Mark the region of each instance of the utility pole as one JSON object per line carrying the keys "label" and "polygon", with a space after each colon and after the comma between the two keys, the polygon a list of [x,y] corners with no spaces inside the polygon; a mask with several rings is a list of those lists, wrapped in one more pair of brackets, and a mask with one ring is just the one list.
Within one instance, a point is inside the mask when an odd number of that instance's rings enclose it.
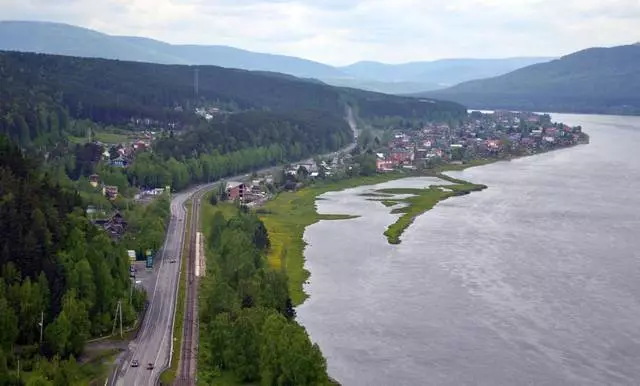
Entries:
{"label": "utility pole", "polygon": [[120,337],[122,338],[123,333],[122,330],[122,310],[121,301],[118,301],[114,318],[114,322],[112,330],[112,335],[114,335],[117,324],[118,318],[119,316],[120,326]]}
{"label": "utility pole", "polygon": [[194,76],[194,92],[195,96],[198,96],[199,92],[199,68],[196,67],[195,69]]}
{"label": "utility pole", "polygon": [[122,322],[122,308],[121,301],[118,302],[120,313],[120,335],[121,339],[123,337]]}
{"label": "utility pole", "polygon": [[40,344],[42,344],[43,338],[43,317],[44,313],[45,312],[41,311],[41,318],[39,323],[40,329]]}

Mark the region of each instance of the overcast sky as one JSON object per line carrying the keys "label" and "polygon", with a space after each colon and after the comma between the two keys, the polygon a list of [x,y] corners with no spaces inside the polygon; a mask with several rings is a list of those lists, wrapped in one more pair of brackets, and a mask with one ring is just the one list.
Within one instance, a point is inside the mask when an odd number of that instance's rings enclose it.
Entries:
{"label": "overcast sky", "polygon": [[640,0],[0,0],[0,19],[58,21],[94,29],[111,34],[146,36],[172,43],[221,44],[257,51],[292,55],[336,65],[348,64],[360,60],[373,60],[392,63],[443,58],[470,57],[558,56],[588,47],[627,44],[640,41]]}

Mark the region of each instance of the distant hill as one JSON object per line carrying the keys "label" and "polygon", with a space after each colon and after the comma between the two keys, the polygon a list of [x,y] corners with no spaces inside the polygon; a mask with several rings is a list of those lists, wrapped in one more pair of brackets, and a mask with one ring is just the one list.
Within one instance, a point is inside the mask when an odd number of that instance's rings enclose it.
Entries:
{"label": "distant hill", "polygon": [[84,28],[58,23],[22,21],[0,21],[0,50],[17,51],[135,61],[165,64],[189,64],[212,65],[250,70],[259,70],[286,73],[296,76],[310,78],[339,77],[343,75],[339,70],[331,66],[295,57],[258,53],[225,46],[174,45],[147,38],[119,36],[112,36]]}
{"label": "distant hill", "polygon": [[592,48],[580,51],[550,62],[532,65],[498,77],[466,82],[447,89],[417,94],[423,96],[443,98],[465,104],[473,108],[523,109],[541,111],[604,113],[640,114],[640,45],[636,44],[609,48]]}
{"label": "distant hill", "polygon": [[317,79],[332,85],[358,88],[392,94],[405,94],[441,88],[467,80],[503,74],[520,67],[546,60],[549,58],[475,59],[449,59],[430,62],[421,62],[393,65],[374,62],[362,62],[344,67],[336,67],[304,59],[288,56],[254,52],[226,46],[174,45],[151,39],[139,37],[113,36],[84,28],[59,23],[20,21],[0,21],[0,50],[17,51],[146,62],[165,64],[195,64],[283,73],[303,78]]}
{"label": "distant hill", "polygon": [[413,62],[401,64],[386,64],[368,61],[360,62],[340,68],[345,72],[357,78],[375,80],[386,82],[411,82],[424,84],[431,88],[442,88],[454,85],[461,82],[470,80],[496,76],[533,64],[548,61],[554,59],[546,57],[526,57],[522,58],[488,59],[447,59],[425,62]]}

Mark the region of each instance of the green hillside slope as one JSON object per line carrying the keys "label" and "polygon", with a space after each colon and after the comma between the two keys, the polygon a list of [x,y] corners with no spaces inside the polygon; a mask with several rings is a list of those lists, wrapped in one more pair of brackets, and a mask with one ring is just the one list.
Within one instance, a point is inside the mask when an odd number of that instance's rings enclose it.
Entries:
{"label": "green hillside slope", "polygon": [[547,111],[600,113],[619,113],[636,114],[640,112],[640,45],[628,45],[609,48],[593,48],[577,52],[554,61],[529,66],[498,77],[467,82],[447,89],[418,94],[419,95],[453,100],[467,105],[473,108],[490,108],[521,109]]}
{"label": "green hillside slope", "polygon": [[[458,117],[465,114],[464,107],[454,103],[434,101],[424,103],[416,99],[334,87],[280,76],[211,66],[199,66],[197,95],[194,86],[196,68],[188,66],[167,65],[12,52],[0,52],[0,133],[5,133],[23,145],[43,136],[50,135],[55,139],[70,118],[85,119],[104,124],[123,125],[134,119],[148,119],[156,122],[159,127],[170,125],[178,129],[195,125],[199,120],[194,111],[197,105],[216,103],[235,106],[235,110],[267,110],[283,114],[308,110],[318,111],[334,119],[344,117],[347,102],[361,110],[363,119],[387,116],[396,116],[426,119],[438,119],[443,116]],[[329,131],[351,133],[346,123]]]}

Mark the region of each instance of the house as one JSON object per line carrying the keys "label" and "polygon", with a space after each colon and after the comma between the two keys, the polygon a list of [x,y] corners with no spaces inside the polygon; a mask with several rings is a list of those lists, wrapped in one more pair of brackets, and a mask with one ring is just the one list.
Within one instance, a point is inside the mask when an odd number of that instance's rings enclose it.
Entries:
{"label": "house", "polygon": [[302,167],[306,169],[308,173],[316,172],[318,169],[316,165],[314,164],[310,164],[310,163],[308,164],[300,164],[297,168]]}
{"label": "house", "polygon": [[120,157],[114,159],[109,162],[110,166],[114,167],[118,167],[122,168],[127,166],[128,165],[128,161],[122,156],[118,156]]}
{"label": "house", "polygon": [[86,210],[86,214],[88,215],[92,215],[96,213],[97,211],[96,207],[92,205],[88,205]]}
{"label": "house", "polygon": [[486,146],[488,150],[492,151],[496,151],[500,149],[502,144],[500,140],[487,140],[486,142]]}
{"label": "house", "polygon": [[147,149],[148,145],[146,142],[142,141],[138,141],[133,144],[133,149],[136,151],[143,151]]}
{"label": "house", "polygon": [[116,212],[111,218],[98,220],[95,221],[94,224],[102,228],[113,239],[117,240],[121,238],[125,233],[127,229],[128,223],[122,216],[119,212]]}
{"label": "house", "polygon": [[395,161],[399,163],[409,163],[413,161],[414,159],[414,152],[411,150],[403,148],[399,149],[393,149],[390,153],[388,158]]}
{"label": "house", "polygon": [[399,161],[392,159],[377,159],[376,162],[376,168],[378,172],[392,171],[397,167],[399,166]]}
{"label": "house", "polygon": [[94,187],[94,188],[98,186],[99,180],[99,175],[95,174],[93,174],[89,176],[89,181],[90,185]]}
{"label": "house", "polygon": [[116,186],[103,186],[103,195],[109,199],[112,200],[116,199],[118,195],[118,187]]}
{"label": "house", "polygon": [[226,187],[226,191],[228,199],[233,201],[238,200],[243,201],[246,188],[245,184],[241,182],[228,182]]}
{"label": "house", "polygon": [[415,159],[425,159],[428,152],[428,149],[422,148],[417,148],[415,154]]}

